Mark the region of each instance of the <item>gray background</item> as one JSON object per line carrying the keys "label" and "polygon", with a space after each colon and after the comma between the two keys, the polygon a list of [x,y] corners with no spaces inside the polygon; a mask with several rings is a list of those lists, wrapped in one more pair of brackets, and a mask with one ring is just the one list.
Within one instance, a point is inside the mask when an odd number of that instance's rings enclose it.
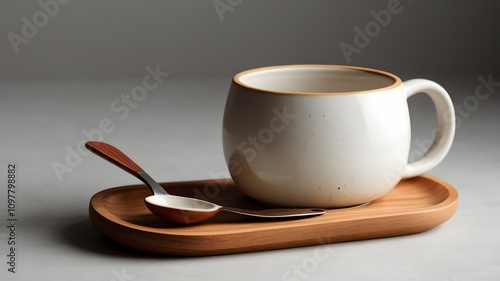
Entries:
{"label": "gray background", "polygon": [[[0,171],[12,162],[18,166],[17,209],[18,274],[8,274],[6,263],[0,262],[1,280],[66,280],[72,278],[91,280],[189,280],[193,279],[228,280],[283,279],[283,274],[313,258],[315,251],[329,247],[331,255],[305,277],[297,280],[498,280],[500,269],[499,217],[500,213],[499,173],[500,169],[499,126],[500,86],[492,86],[486,99],[478,100],[474,92],[481,83],[479,77],[500,82],[500,27],[498,20],[500,1],[401,1],[402,10],[371,39],[370,43],[348,61],[339,48],[342,42],[354,44],[355,27],[363,28],[374,19],[370,12],[385,9],[390,1],[243,1],[219,18],[212,1],[73,1],[59,6],[59,11],[15,52],[8,38],[9,33],[22,34],[23,16],[33,23],[33,15],[43,10],[37,1],[1,1],[0,7]],[[110,118],[115,129],[103,138],[125,151],[160,182],[214,178],[228,175],[221,149],[221,122],[227,90],[232,76],[239,71],[260,66],[293,63],[351,64],[391,71],[404,79],[426,78],[436,81],[448,90],[459,113],[455,142],[445,161],[428,173],[453,184],[460,194],[459,210],[450,221],[428,232],[410,236],[226,256],[198,258],[152,257],[129,251],[102,238],[90,223],[87,215],[88,201],[94,193],[110,187],[138,183],[135,179],[94,156],[84,155],[76,166],[59,181],[52,167],[55,162],[64,163],[69,150],[85,139],[84,130],[93,131],[104,118]],[[141,83],[148,67],[157,67],[170,74],[122,119],[111,108],[112,103]],[[432,105],[427,97],[419,95],[409,99],[413,129],[412,152],[421,150],[418,144],[429,139],[435,123]],[[7,174],[2,172],[0,178],[0,221],[7,225]],[[7,230],[4,226],[0,230],[0,261],[7,260]]]}
{"label": "gray background", "polygon": [[[60,7],[59,12],[49,20],[27,44],[22,44],[16,56],[6,35],[11,32],[21,35],[22,17],[30,19],[42,8],[33,1],[4,1],[0,4],[1,32],[3,38],[0,42],[0,75],[5,78],[135,78],[141,75],[145,64],[160,63],[177,75],[192,77],[230,76],[238,71],[264,65],[303,63],[345,64],[346,60],[338,47],[341,42],[353,43],[354,27],[364,28],[373,18],[369,11],[387,9],[387,1],[243,1],[232,10],[224,12],[221,21],[211,1],[72,1]],[[500,63],[498,52],[500,45],[497,16],[500,6],[500,1],[420,1],[400,0],[402,11],[392,17],[390,21],[359,55],[354,55],[351,64],[384,69],[401,74],[411,71],[420,74],[432,72],[460,72],[499,71]]]}

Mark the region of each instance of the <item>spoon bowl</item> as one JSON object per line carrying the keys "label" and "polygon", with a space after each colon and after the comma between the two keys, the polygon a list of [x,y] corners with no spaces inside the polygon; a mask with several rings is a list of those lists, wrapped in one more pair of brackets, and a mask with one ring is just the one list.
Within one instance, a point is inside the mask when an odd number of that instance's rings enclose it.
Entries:
{"label": "spoon bowl", "polygon": [[170,222],[181,224],[190,224],[200,222],[208,219],[214,216],[223,210],[244,215],[268,218],[283,218],[313,216],[324,214],[327,211],[323,209],[306,209],[302,208],[296,209],[281,209],[247,210],[236,208],[225,207],[206,201],[193,198],[171,195],[167,192],[155,181],[139,166],[117,148],[106,143],[94,141],[90,141],[85,144],[87,149],[126,171],[145,183],[150,188],[154,195],[145,198],[145,204],[151,212],[161,218]]}
{"label": "spoon bowl", "polygon": [[222,210],[221,206],[205,201],[192,198],[183,197],[172,195],[153,195],[145,198],[145,204],[152,213],[168,221],[180,224],[188,224],[200,222],[208,219],[218,214]]}

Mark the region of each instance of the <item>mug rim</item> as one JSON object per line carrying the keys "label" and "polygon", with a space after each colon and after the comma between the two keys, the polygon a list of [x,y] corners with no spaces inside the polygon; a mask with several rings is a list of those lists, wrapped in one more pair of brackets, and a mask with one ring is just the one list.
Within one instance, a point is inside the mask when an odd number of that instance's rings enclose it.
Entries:
{"label": "mug rim", "polygon": [[[385,71],[369,68],[356,66],[344,65],[316,64],[295,64],[291,65],[280,65],[260,67],[243,71],[236,74],[233,78],[233,82],[242,87],[262,92],[269,93],[288,95],[342,95],[357,94],[377,92],[396,88],[402,85],[402,80],[397,76],[391,73]],[[353,70],[372,73],[384,76],[393,79],[394,83],[384,87],[370,89],[368,90],[350,91],[328,92],[283,91],[273,90],[249,85],[241,81],[241,78],[246,75],[270,70],[289,69],[292,68],[301,69],[330,69]]]}

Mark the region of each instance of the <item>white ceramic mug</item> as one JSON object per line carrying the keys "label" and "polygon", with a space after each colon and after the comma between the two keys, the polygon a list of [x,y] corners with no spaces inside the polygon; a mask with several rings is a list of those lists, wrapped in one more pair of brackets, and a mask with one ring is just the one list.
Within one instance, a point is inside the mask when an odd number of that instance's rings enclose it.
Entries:
{"label": "white ceramic mug", "polygon": [[[403,82],[395,75],[382,71],[358,67],[329,65],[289,65],[259,68],[242,72],[234,77],[228,94],[223,123],[223,148],[229,171],[236,185],[243,193],[261,202],[277,206],[330,208],[352,206],[369,202],[383,196],[393,189],[401,179],[421,175],[441,162],[451,147],[455,129],[455,114],[450,97],[440,85],[428,80],[416,79]],[[408,164],[411,136],[411,132],[407,98],[418,93],[425,93],[431,97],[437,112],[437,127],[434,143],[420,160]]]}

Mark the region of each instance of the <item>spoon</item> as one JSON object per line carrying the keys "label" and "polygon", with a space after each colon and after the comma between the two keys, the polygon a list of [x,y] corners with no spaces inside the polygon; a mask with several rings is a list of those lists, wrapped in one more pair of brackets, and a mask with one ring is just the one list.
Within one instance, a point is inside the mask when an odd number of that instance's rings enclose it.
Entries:
{"label": "spoon", "polygon": [[181,224],[190,224],[200,222],[208,219],[216,215],[221,211],[227,211],[243,215],[265,218],[284,218],[314,216],[323,214],[327,211],[323,209],[306,209],[308,208],[249,210],[222,206],[206,201],[193,198],[171,195],[168,193],[139,166],[117,148],[107,143],[94,141],[90,141],[85,144],[87,149],[131,174],[143,182],[150,188],[154,195],[145,198],[145,203],[151,212],[163,219],[170,222]]}

